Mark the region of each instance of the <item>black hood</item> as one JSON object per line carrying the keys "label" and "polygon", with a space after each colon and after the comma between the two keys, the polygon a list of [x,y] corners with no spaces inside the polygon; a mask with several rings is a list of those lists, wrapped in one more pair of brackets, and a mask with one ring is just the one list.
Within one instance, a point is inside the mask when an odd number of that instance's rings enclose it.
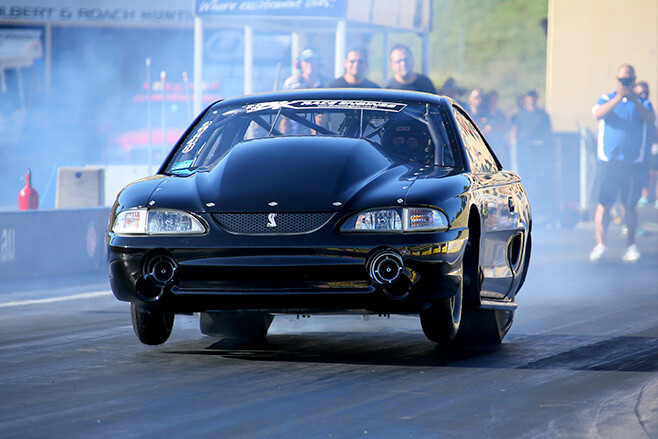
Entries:
{"label": "black hood", "polygon": [[404,200],[415,175],[414,169],[407,165],[396,165],[367,141],[360,139],[332,138],[316,136],[301,136],[260,139],[244,142],[235,146],[212,170],[198,172],[188,177],[170,177],[152,194],[152,206],[175,207],[188,210],[218,212],[326,211],[353,210],[367,207],[397,205],[400,200]]}

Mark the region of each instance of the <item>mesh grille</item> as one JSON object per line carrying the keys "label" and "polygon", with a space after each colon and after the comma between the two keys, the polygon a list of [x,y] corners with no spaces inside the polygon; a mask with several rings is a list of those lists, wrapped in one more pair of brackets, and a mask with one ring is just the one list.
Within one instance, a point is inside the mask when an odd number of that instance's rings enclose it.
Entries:
{"label": "mesh grille", "polygon": [[322,227],[330,220],[333,215],[331,212],[325,213],[231,213],[213,214],[213,216],[220,226],[227,232],[237,234],[298,234],[309,233]]}

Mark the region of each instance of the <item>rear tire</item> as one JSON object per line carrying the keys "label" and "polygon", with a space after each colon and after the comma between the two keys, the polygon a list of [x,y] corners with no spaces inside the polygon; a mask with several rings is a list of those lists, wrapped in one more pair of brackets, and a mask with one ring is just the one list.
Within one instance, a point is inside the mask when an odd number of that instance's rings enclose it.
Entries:
{"label": "rear tire", "polygon": [[514,315],[514,311],[509,311],[486,309],[478,309],[467,313],[463,317],[460,329],[455,339],[455,343],[466,345],[496,345],[500,344],[512,325]]}
{"label": "rear tire", "polygon": [[428,310],[420,313],[421,325],[427,338],[440,343],[454,345],[496,345],[501,343],[504,337],[509,330],[513,321],[514,311],[508,311],[485,309],[480,309],[480,297],[483,278],[483,272],[479,264],[480,227],[478,214],[474,211],[469,221],[469,236],[462,261],[462,282],[459,295],[459,321],[455,320],[456,311],[454,305],[443,301],[434,305]]}
{"label": "rear tire", "polygon": [[[479,242],[480,238],[479,223],[475,221],[476,215],[469,222],[469,229],[470,237],[464,257],[464,294],[467,311],[463,313],[460,329],[453,342],[458,345],[497,345],[501,343],[504,337],[509,330],[513,321],[514,311],[509,311],[486,309],[479,308],[481,301],[481,292],[483,280],[483,271],[479,264]],[[527,259],[523,262],[527,266]],[[530,256],[528,251],[525,256]]]}
{"label": "rear tire", "polygon": [[149,345],[157,345],[162,344],[167,341],[172,331],[174,322],[174,314],[170,312],[160,311],[148,311],[142,310],[131,302],[131,312],[133,329],[139,340],[143,343]]}
{"label": "rear tire", "polygon": [[236,312],[228,311],[226,312],[204,312],[200,313],[200,329],[203,334],[211,336],[232,338],[247,341],[261,341],[265,339],[268,330],[274,318],[272,314],[261,312]]}

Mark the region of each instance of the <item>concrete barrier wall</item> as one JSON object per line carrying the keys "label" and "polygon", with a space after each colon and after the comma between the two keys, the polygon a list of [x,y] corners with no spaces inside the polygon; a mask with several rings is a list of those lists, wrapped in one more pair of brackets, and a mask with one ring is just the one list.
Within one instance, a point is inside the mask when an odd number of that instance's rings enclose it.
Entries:
{"label": "concrete barrier wall", "polygon": [[95,208],[0,212],[0,279],[35,277],[93,272],[107,270],[107,253],[104,241],[110,210],[107,206]]}
{"label": "concrete barrier wall", "polygon": [[110,207],[123,187],[141,178],[152,175],[150,167],[146,165],[92,165],[79,167],[69,166],[63,166],[58,168],[55,209],[66,208],[72,209],[101,206]]}

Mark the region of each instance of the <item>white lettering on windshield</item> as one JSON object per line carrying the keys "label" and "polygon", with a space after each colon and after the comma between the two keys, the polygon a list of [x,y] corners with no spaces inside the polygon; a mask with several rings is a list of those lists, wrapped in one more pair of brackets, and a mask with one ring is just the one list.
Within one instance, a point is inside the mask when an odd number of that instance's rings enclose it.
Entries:
{"label": "white lettering on windshield", "polygon": [[211,121],[207,121],[201,125],[193,136],[186,144],[181,153],[187,153],[192,151],[200,137],[209,127],[213,122]]}
{"label": "white lettering on windshield", "polygon": [[293,101],[285,101],[263,102],[244,106],[247,113],[269,110],[277,110],[281,108],[300,109],[309,109],[313,108],[330,109],[352,109],[375,110],[394,112],[398,112],[405,108],[407,104],[392,102],[352,100],[295,100]]}

